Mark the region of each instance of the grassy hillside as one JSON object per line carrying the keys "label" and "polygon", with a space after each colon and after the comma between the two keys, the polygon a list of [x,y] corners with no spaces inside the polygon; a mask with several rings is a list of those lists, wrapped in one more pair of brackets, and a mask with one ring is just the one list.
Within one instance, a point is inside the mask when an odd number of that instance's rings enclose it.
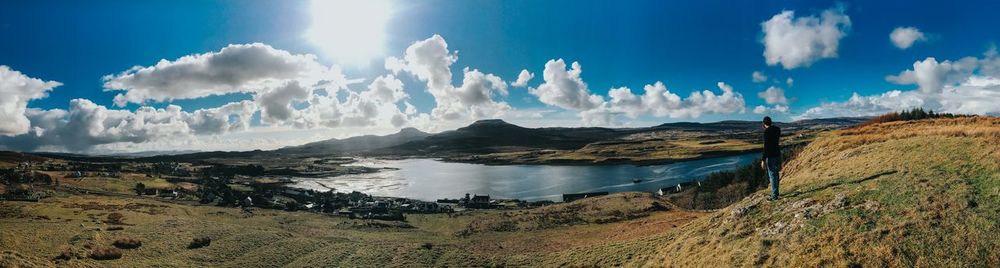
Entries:
{"label": "grassy hillside", "polygon": [[640,240],[614,243],[558,253],[545,261],[552,265],[612,264],[685,267],[696,266],[720,267],[729,266],[843,266],[994,267],[1000,265],[1000,210],[1000,118],[962,118],[884,123],[828,133],[806,147],[796,159],[786,164],[782,184],[784,195],[780,201],[767,202],[763,191],[684,227]]}

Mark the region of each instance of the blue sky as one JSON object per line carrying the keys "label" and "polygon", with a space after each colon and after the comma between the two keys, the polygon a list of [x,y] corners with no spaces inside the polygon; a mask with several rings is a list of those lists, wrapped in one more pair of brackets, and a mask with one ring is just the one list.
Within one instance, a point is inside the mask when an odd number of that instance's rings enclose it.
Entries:
{"label": "blue sky", "polygon": [[[262,122],[262,112],[253,113],[250,130],[283,127],[287,134],[298,128],[312,131],[309,137],[340,137],[366,133],[386,133],[407,125],[430,130],[448,129],[480,118],[497,117],[532,126],[589,124],[583,113],[601,109],[598,104],[582,107],[541,97],[543,74],[547,61],[564,58],[567,70],[573,61],[580,63],[587,93],[602,97],[615,118],[595,125],[621,126],[646,125],[677,121],[709,121],[760,118],[753,108],[785,106],[788,110],[763,112],[782,120],[852,114],[835,109],[878,112],[907,107],[886,105],[883,99],[871,99],[865,107],[850,107],[852,94],[875,97],[895,90],[925,93],[904,104],[964,112],[995,113],[993,109],[978,110],[953,104],[956,98],[933,97],[915,79],[892,81],[886,77],[914,68],[914,63],[933,57],[938,62],[973,57],[983,61],[955,79],[945,79],[944,90],[966,86],[969,77],[991,78],[988,53],[1000,36],[1000,24],[991,14],[1000,8],[995,1],[674,1],[388,1],[391,13],[385,23],[381,54],[368,56],[367,63],[345,63],[308,36],[316,16],[329,13],[306,1],[13,1],[0,10],[0,34],[8,41],[0,43],[0,64],[31,78],[62,83],[46,91],[46,97],[30,98],[26,108],[68,110],[72,99],[86,99],[99,106],[134,111],[143,105],[162,109],[175,104],[187,113],[245,100],[254,101],[261,92],[229,92],[163,101],[149,99],[115,106],[115,96],[130,89],[105,89],[103,76],[120,74],[134,66],[151,67],[162,59],[173,61],[184,56],[216,52],[232,44],[260,43],[294,55],[313,54],[322,66],[341,66],[349,90],[361,92],[377,77],[390,74],[401,83],[407,98],[393,102],[402,114],[407,102],[415,108],[415,113],[405,113],[406,123],[389,125],[378,122],[349,127],[316,127],[282,121]],[[450,67],[452,86],[462,87],[464,67],[494,75],[508,84],[503,90],[486,88],[491,107],[509,106],[504,114],[462,115],[451,123],[429,125],[446,119],[431,111],[440,105],[437,96],[429,92],[430,85],[411,69],[386,70],[386,57],[404,58],[407,48],[438,34],[458,59]],[[821,21],[824,12],[833,11],[850,22],[833,27],[843,35],[836,39],[835,55],[813,57],[809,64],[792,67],[766,63],[763,23],[784,11],[794,11],[793,20],[811,17]],[[678,114],[614,106],[608,90],[624,86],[640,96],[644,86],[661,80],[669,91],[683,98],[696,91],[708,90],[722,95],[717,83],[722,81],[741,95],[742,109]],[[890,33],[898,27],[914,27],[923,35],[904,50],[890,42]],[[787,101],[768,103],[757,94],[774,85],[782,90]],[[536,75],[525,87],[511,86],[522,69]],[[352,36],[325,36],[325,42],[354,42]],[[332,3],[325,8],[351,8],[359,2]],[[768,82],[754,82],[751,74],[756,71],[768,76]],[[290,107],[306,108],[305,99]],[[24,135],[24,131],[10,131],[7,136]],[[340,91],[340,100],[345,101],[349,91]],[[471,107],[454,108],[474,114]]]}

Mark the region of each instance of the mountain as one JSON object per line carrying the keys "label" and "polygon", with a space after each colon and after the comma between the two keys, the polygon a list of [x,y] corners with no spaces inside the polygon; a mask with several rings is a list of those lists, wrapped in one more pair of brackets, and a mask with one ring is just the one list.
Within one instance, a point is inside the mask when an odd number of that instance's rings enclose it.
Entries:
{"label": "mountain", "polygon": [[499,119],[478,120],[466,127],[431,135],[421,140],[413,141],[399,145],[378,150],[375,154],[404,154],[408,155],[446,153],[487,153],[516,150],[531,149],[570,149],[579,148],[589,143],[618,137],[631,132],[626,130],[603,128],[527,128],[511,124]]}
{"label": "mountain", "polygon": [[[684,122],[662,124],[657,126],[640,128],[563,127],[527,128],[515,125],[496,119],[477,121],[465,127],[428,136],[423,139],[377,150],[370,153],[378,155],[421,155],[446,156],[458,154],[484,154],[502,152],[527,151],[541,149],[573,150],[597,143],[632,143],[653,137],[668,138],[673,136],[663,134],[664,132],[683,133],[705,137],[723,137],[755,140],[761,129],[761,123],[757,121],[724,121],[708,123]],[[828,119],[805,120],[778,124],[789,133],[800,130],[813,129],[832,129],[845,127],[864,122],[868,118],[834,118]]]}
{"label": "mountain", "polygon": [[423,139],[431,135],[414,128],[403,128],[397,133],[383,136],[369,135],[359,136],[342,139],[332,139],[310,143],[298,146],[292,146],[279,149],[273,152],[281,154],[306,155],[325,155],[348,154],[363,152],[394,146]]}

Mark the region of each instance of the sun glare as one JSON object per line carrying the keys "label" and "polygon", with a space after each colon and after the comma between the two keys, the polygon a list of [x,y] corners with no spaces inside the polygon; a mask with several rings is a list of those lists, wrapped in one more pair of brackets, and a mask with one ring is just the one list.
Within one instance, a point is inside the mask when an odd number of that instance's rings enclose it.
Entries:
{"label": "sun glare", "polygon": [[321,49],[322,53],[339,64],[345,64],[359,66],[369,63],[372,58],[382,55],[385,41],[385,30],[387,22],[391,18],[392,8],[389,0],[361,0],[357,1],[337,0],[314,0],[310,3],[311,25],[307,33],[308,40]]}

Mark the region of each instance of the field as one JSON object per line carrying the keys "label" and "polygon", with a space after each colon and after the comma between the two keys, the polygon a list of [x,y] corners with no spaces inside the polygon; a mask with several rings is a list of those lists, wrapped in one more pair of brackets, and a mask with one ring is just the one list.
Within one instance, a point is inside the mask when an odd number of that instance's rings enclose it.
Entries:
{"label": "field", "polygon": [[[45,199],[39,203],[23,202],[5,202],[0,209],[0,267],[64,266],[75,267],[119,266],[123,267],[146,266],[187,267],[194,266],[252,267],[261,266],[313,267],[318,266],[350,266],[354,267],[411,266],[526,265],[541,262],[548,254],[611,241],[626,241],[648,236],[682,225],[704,214],[674,210],[649,194],[625,193],[531,210],[495,210],[445,214],[411,214],[406,223],[360,220],[302,212],[290,212],[274,210],[255,210],[252,216],[244,215],[239,209],[166,202],[149,198],[70,195]],[[121,259],[95,260],[88,256],[97,248],[110,246],[114,241],[123,238],[139,239],[143,245],[135,249],[124,249]],[[515,223],[528,227],[517,230],[492,230],[479,227],[503,225],[510,222],[512,215]],[[188,245],[196,237],[210,237],[210,246],[188,250]],[[124,216],[121,224],[108,223],[110,213],[119,213]]]}

